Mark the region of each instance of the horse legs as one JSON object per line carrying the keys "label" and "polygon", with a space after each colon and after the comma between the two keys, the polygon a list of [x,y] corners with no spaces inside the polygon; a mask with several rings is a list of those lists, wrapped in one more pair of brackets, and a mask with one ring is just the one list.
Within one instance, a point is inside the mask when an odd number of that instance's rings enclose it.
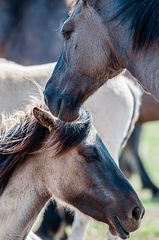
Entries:
{"label": "horse legs", "polygon": [[142,185],[144,189],[150,189],[152,193],[153,197],[159,197],[159,188],[157,188],[148,175],[148,174],[145,169],[141,160],[140,155],[139,157],[138,153],[136,153],[136,163],[138,167],[138,172],[141,179]]}
{"label": "horse legs", "polygon": [[[68,239],[69,240],[83,240],[85,239],[85,235],[87,227],[88,227],[89,221],[84,215],[78,212],[75,213],[75,218],[73,224],[72,233]],[[120,238],[116,236],[113,236],[109,231],[108,234],[108,238],[106,239],[111,240],[120,240]]]}
{"label": "horse legs", "polygon": [[67,226],[72,224],[73,220],[73,213],[72,213],[62,206],[56,206],[59,205],[55,202],[57,201],[50,201],[42,214],[43,215],[41,224],[36,233],[40,238],[47,240],[58,239],[62,240],[67,239],[67,236],[65,231]]}
{"label": "horse legs", "polygon": [[[40,227],[37,231],[36,234],[42,238],[47,240],[52,239],[52,237],[63,240],[67,239],[67,235],[65,233],[65,229],[67,225],[71,225],[73,220],[73,214],[69,212],[67,212],[65,208],[61,206],[57,208],[57,205],[55,201],[49,203],[44,213],[44,215],[41,226]],[[88,219],[82,214],[78,212],[76,212],[74,218],[72,233],[68,239],[69,240],[83,240],[85,235],[86,230],[88,223]],[[48,235],[52,234],[51,235],[51,236]]]}
{"label": "horse legs", "polygon": [[[141,159],[139,155],[139,151],[138,150],[141,132],[142,126],[138,124],[137,124],[135,129],[127,144],[127,145],[121,156],[120,161],[120,165],[125,174],[128,176],[134,172],[137,172],[140,178],[142,185],[144,189],[150,189],[152,193],[153,197],[155,197],[159,196],[159,190],[152,181],[145,169]],[[125,168],[126,165],[126,170]]]}
{"label": "horse legs", "polygon": [[108,236],[108,240],[119,240],[120,238],[116,236],[113,236],[109,231]]}
{"label": "horse legs", "polygon": [[[75,212],[73,225],[71,234],[68,239],[64,234],[65,232],[65,228],[67,225],[72,223],[73,217],[72,213],[68,213],[71,216],[66,216],[67,220],[67,221],[63,219],[62,215],[63,215],[63,212],[60,212],[65,209],[63,207],[57,208],[56,207],[56,202],[54,201],[49,203],[47,208],[45,212],[44,213],[44,217],[41,225],[36,234],[42,238],[37,238],[37,240],[44,239],[48,240],[50,239],[51,240],[53,238],[48,236],[48,232],[52,232],[52,236],[58,239],[64,240],[69,239],[67,240],[84,240],[85,238],[86,229],[87,229],[89,221],[87,217],[81,213],[77,212]],[[36,240],[36,235],[34,235],[31,232],[26,240]],[[108,240],[118,240],[119,238],[114,236],[109,233],[108,236]],[[62,218],[58,218],[61,216]],[[50,222],[51,220],[51,224],[50,226]],[[67,214],[67,213],[66,211],[65,214]],[[72,216],[71,218],[69,217]]]}
{"label": "horse legs", "polygon": [[36,236],[31,230],[29,234],[26,239],[27,240],[43,240],[37,236]]}
{"label": "horse legs", "polygon": [[88,218],[84,215],[78,212],[76,212],[75,215],[73,225],[72,232],[69,238],[67,239],[70,240],[84,240],[87,227],[89,222]]}

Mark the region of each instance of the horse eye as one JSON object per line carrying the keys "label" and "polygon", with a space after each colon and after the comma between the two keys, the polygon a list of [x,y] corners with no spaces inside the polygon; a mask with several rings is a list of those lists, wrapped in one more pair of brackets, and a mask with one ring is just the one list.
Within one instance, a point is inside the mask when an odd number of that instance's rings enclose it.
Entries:
{"label": "horse eye", "polygon": [[98,160],[97,156],[93,155],[89,156],[88,156],[86,160],[88,162],[96,162]]}
{"label": "horse eye", "polygon": [[82,148],[79,150],[79,154],[84,157],[84,159],[88,162],[94,162],[99,160],[100,159],[98,153],[95,148],[91,147],[89,149],[89,147],[87,148]]}
{"label": "horse eye", "polygon": [[70,38],[71,36],[74,31],[74,22],[71,20],[69,19],[65,21],[61,30],[61,32],[65,40],[71,39]]}
{"label": "horse eye", "polygon": [[63,28],[62,33],[62,34],[65,40],[69,40],[71,36],[71,35],[73,32],[73,30],[64,30]]}

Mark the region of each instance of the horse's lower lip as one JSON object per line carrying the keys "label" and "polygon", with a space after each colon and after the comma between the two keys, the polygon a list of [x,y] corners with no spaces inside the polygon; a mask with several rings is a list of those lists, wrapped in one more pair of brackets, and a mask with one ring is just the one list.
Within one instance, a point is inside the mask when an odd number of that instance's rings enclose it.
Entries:
{"label": "horse's lower lip", "polygon": [[115,216],[114,219],[114,223],[117,233],[118,231],[119,236],[121,239],[125,239],[129,238],[129,232],[126,231],[123,227],[118,217]]}

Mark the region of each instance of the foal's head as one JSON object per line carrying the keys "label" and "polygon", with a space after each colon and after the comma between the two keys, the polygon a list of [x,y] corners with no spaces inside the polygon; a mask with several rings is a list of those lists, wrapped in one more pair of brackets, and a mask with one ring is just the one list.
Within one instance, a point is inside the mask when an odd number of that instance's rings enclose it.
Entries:
{"label": "foal's head", "polygon": [[[92,125],[89,114],[84,110],[82,111],[79,119],[75,122],[71,124],[67,124],[57,121],[49,112],[36,108],[34,110],[34,115],[40,124],[49,129],[50,135],[47,141],[50,147],[46,152],[45,160],[47,181],[46,183],[54,196],[75,207],[87,215],[105,223],[109,224],[110,230],[112,234],[120,236],[122,239],[126,239],[131,231],[136,230],[139,226],[144,213],[144,210],[135,192],[111,157],[98,134]],[[55,145],[57,153],[55,158]]]}
{"label": "foal's head", "polygon": [[[135,192],[123,174],[109,154],[100,137],[91,123],[90,115],[85,110],[81,110],[79,119],[71,124],[59,121],[47,111],[36,107],[33,111],[23,114],[21,118],[15,119],[14,124],[3,129],[0,138],[0,195],[7,187],[8,180],[12,184],[12,180],[18,173],[18,167],[25,167],[29,164],[34,180],[30,177],[39,191],[43,195],[47,193],[51,193],[55,197],[73,206],[88,215],[102,222],[109,224],[110,230],[112,234],[117,235],[124,239],[128,238],[129,232],[136,230],[139,226],[144,213],[143,207]],[[14,175],[14,170],[17,169],[15,176]]]}
{"label": "foal's head", "polygon": [[82,103],[104,83],[109,78],[119,73],[123,68],[127,68],[149,91],[159,97],[159,86],[158,82],[159,76],[158,65],[159,47],[158,49],[159,31],[159,7],[158,0],[153,0],[149,1],[145,0],[141,1],[135,0],[75,0],[76,3],[70,14],[69,18],[64,23],[61,32],[64,38],[64,43],[63,50],[55,69],[47,85],[44,93],[46,102],[51,112],[62,120],[69,122],[77,118],[79,109]]}

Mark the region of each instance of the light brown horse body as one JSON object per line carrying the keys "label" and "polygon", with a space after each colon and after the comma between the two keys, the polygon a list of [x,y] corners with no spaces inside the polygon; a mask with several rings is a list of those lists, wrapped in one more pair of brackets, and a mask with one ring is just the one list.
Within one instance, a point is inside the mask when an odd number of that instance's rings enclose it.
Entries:
{"label": "light brown horse body", "polygon": [[48,79],[55,64],[46,64],[37,66],[33,66],[25,67],[21,65],[1,59],[0,64],[0,97],[1,101],[0,102],[0,112],[12,113],[16,111],[17,110],[21,110],[24,106],[30,102],[30,96],[40,96],[40,94],[38,90],[38,87],[34,84],[36,83],[43,87]]}

